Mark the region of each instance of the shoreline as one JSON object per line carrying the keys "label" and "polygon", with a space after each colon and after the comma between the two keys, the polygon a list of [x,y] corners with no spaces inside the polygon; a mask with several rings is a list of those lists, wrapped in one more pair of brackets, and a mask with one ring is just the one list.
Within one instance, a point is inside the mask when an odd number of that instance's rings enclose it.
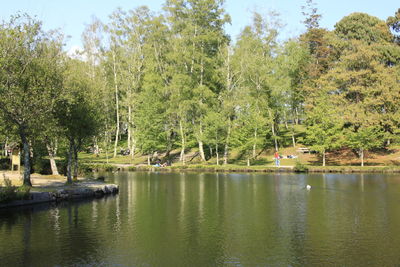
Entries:
{"label": "shoreline", "polygon": [[115,172],[116,171],[158,171],[162,172],[187,171],[223,172],[266,172],[271,173],[276,172],[299,173],[400,173],[400,166],[363,166],[365,167],[357,166],[314,166],[302,165],[301,168],[294,166],[283,166],[279,167],[271,166],[251,166],[229,165],[226,166],[222,165],[181,165],[165,167],[159,167],[143,165],[118,164],[88,163],[83,163],[85,170],[90,172],[109,171]]}
{"label": "shoreline", "polygon": [[115,184],[111,184],[98,181],[85,180],[78,183],[75,183],[71,185],[55,186],[49,185],[32,187],[26,199],[13,200],[4,203],[0,203],[0,209],[20,207],[21,206],[35,205],[35,204],[56,202],[57,203],[64,201],[67,201],[79,199],[88,199],[101,198],[107,195],[113,195],[118,194],[119,190],[119,186]]}

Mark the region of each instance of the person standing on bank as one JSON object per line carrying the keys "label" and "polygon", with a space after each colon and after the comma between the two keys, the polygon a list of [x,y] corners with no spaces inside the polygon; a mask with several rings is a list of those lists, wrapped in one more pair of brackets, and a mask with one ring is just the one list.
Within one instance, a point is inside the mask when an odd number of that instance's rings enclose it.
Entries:
{"label": "person standing on bank", "polygon": [[280,157],[278,151],[276,151],[274,155],[275,163],[276,167],[279,167],[280,165]]}

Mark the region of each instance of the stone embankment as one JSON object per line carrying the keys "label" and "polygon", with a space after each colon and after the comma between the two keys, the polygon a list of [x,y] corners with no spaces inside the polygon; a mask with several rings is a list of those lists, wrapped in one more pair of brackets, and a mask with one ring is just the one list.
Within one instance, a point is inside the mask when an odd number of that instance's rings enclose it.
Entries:
{"label": "stone embankment", "polygon": [[17,200],[4,204],[0,204],[0,208],[13,207],[35,204],[39,203],[54,202],[58,202],[66,200],[71,200],[85,198],[99,198],[105,196],[105,195],[116,194],[119,192],[119,186],[114,184],[108,184],[97,182],[82,182],[75,185],[67,186],[52,189],[40,188],[46,192],[35,191],[33,189],[30,193],[29,199],[25,200]]}

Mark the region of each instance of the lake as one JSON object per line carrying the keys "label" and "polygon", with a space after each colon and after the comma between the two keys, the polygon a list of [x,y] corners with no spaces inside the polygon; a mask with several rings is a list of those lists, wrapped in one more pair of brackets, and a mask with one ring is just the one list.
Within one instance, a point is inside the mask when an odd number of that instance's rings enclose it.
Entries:
{"label": "lake", "polygon": [[[93,200],[40,205],[11,210],[0,210],[0,266],[199,266],[203,267],[212,266],[398,266],[400,262],[400,176],[392,174],[318,174],[211,173],[125,172],[104,174],[109,181],[120,185],[119,195]],[[311,190],[305,189],[308,184],[312,186]]]}

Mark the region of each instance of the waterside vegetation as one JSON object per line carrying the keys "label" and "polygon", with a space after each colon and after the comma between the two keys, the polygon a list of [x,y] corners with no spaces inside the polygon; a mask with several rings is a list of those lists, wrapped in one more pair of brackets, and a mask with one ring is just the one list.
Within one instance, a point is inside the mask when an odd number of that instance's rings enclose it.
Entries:
{"label": "waterside vegetation", "polygon": [[[129,10],[116,9],[111,15],[108,24],[94,18],[82,34],[83,50],[71,55],[63,51],[64,35],[59,31],[45,31],[40,21],[25,14],[17,14],[0,25],[0,133],[4,154],[9,155],[11,146],[20,148],[24,166],[23,185],[31,186],[31,172],[65,174],[69,184],[79,176],[79,157],[86,164],[112,164],[113,168],[122,163],[140,167],[158,164],[174,165],[165,169],[197,168],[263,170],[273,169],[272,156],[276,151],[291,158],[282,160],[282,165],[294,170],[326,170],[314,165],[350,165],[353,161],[342,161],[351,152],[359,165],[372,164],[373,155],[391,155],[390,160],[380,161],[378,165],[389,166],[398,164],[397,150],[400,128],[400,8],[385,21],[364,13],[353,13],[339,20],[332,31],[319,27],[321,17],[313,0],[307,0],[303,8],[305,32],[296,38],[282,41],[279,37],[283,24],[277,13],[263,14],[254,12],[252,21],[233,42],[224,29],[231,19],[224,9],[224,0],[167,0],[161,13],[156,14],[144,6]],[[315,154],[306,155],[297,151],[302,147]],[[377,166],[374,170],[388,170],[393,168]],[[351,167],[329,168],[344,170]]]}

